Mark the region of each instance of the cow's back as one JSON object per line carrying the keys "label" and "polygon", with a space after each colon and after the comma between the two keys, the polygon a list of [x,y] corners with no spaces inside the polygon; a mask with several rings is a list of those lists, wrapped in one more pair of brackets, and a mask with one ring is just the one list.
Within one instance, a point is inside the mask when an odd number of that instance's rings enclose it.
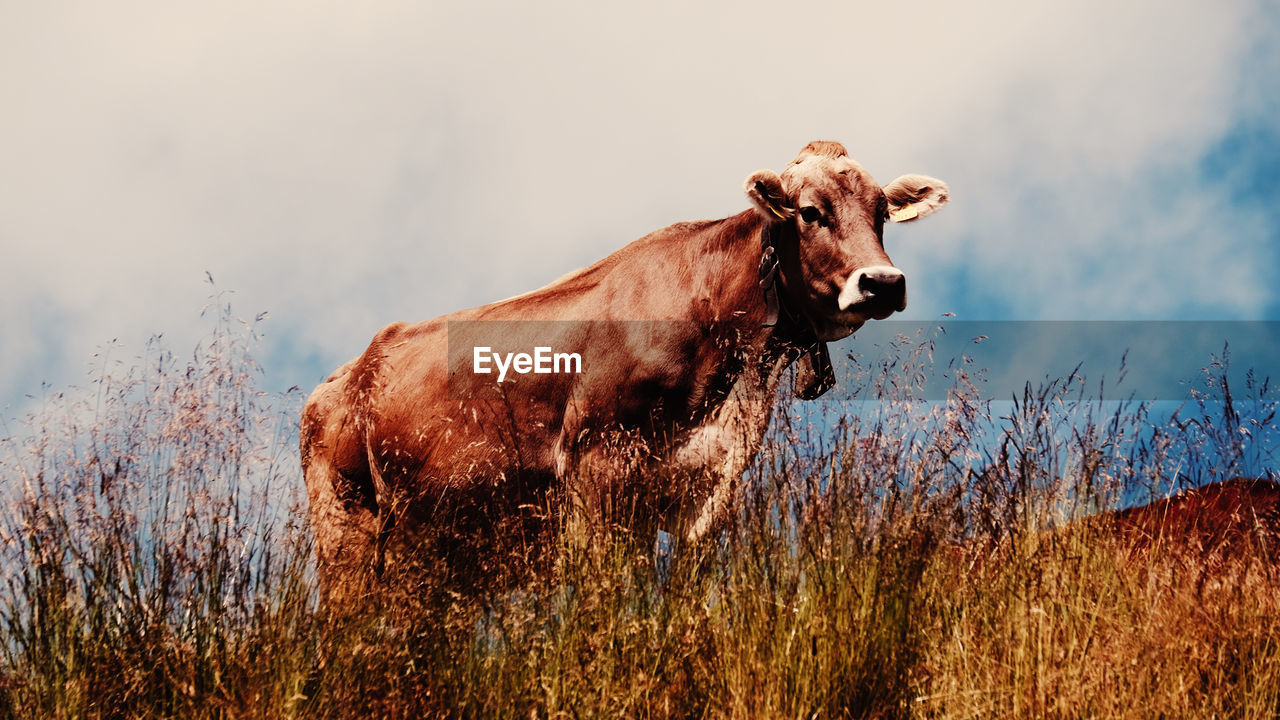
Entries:
{"label": "cow's back", "polygon": [[[702,252],[701,245],[715,246],[722,236],[749,229],[749,213],[728,220],[680,223],[652,233],[596,263],[530,293],[418,323],[394,323],[376,334],[368,349],[315,391],[307,413],[329,417],[329,429],[361,436],[360,449],[387,473],[428,483],[456,484],[487,475],[555,469],[555,448],[547,441],[562,430],[567,410],[574,422],[585,408],[620,425],[637,426],[659,396],[676,414],[697,414],[707,388],[706,369],[722,365],[718,352],[693,352],[713,317],[696,317],[707,301],[690,306],[687,298],[707,296],[705,288],[689,287],[687,252]],[[581,358],[585,373],[509,374],[500,384],[492,362],[487,374],[475,373],[472,351],[481,343],[499,351],[532,351],[536,345]],[[343,467],[361,462],[356,446],[333,439]],[[725,272],[751,273],[755,268],[729,268],[713,258]]]}

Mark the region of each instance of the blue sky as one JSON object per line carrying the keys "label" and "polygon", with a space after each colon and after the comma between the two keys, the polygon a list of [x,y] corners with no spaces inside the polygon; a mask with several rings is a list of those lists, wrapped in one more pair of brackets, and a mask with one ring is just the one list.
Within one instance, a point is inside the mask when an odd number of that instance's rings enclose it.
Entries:
{"label": "blue sky", "polygon": [[7,418],[21,414],[44,381],[56,388],[84,382],[91,355],[116,339],[127,356],[160,331],[181,351],[205,332],[206,270],[246,318],[266,310],[262,353],[268,387],[310,389],[389,321],[422,319],[530,290],[673,221],[729,215],[747,207],[740,183],[758,167],[782,168],[810,139],[838,139],[882,183],[908,171],[936,175],[952,185],[953,204],[927,222],[891,229],[885,244],[911,284],[908,318],[929,320],[948,312],[972,320],[1280,320],[1280,106],[1280,11],[1267,2],[920,3],[906,10],[896,4],[647,3],[614,10],[602,4],[233,2],[202,5],[123,0],[112,3],[25,3],[6,8],[0,28],[0,245],[0,407]]}

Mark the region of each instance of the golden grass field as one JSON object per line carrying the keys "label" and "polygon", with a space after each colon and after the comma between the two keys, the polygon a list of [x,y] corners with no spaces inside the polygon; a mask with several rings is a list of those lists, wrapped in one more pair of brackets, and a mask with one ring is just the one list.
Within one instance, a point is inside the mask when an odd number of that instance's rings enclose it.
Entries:
{"label": "golden grass field", "polygon": [[[1211,366],[1202,393],[1172,420],[1156,418],[1139,402],[1090,403],[1071,376],[1030,387],[1012,403],[984,402],[974,388],[978,374],[961,359],[935,366],[927,337],[902,338],[894,364],[868,367],[840,382],[860,394],[824,408],[819,424],[782,412],[738,498],[734,524],[717,539],[695,547],[639,547],[622,528],[584,528],[569,518],[556,519],[546,535],[544,570],[505,591],[475,597],[425,574],[391,579],[363,601],[327,609],[320,604],[295,446],[299,395],[264,395],[253,359],[253,330],[226,312],[194,354],[177,356],[156,344],[124,363],[105,357],[89,388],[48,394],[41,409],[0,444],[5,493],[0,533],[0,715],[17,718],[1147,718],[1273,718],[1280,714],[1280,587],[1267,532],[1217,553],[1171,537],[1141,546],[1081,517],[1270,465],[1275,399],[1266,386],[1228,387]],[[923,403],[911,394],[917,377],[947,371],[955,387],[947,403]]]}

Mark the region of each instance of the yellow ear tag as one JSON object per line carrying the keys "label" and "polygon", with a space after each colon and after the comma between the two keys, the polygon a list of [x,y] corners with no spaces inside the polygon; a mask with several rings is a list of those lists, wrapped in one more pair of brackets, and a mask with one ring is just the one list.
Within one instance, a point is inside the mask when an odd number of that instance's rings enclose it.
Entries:
{"label": "yellow ear tag", "polygon": [[919,214],[916,208],[912,204],[907,204],[890,213],[890,220],[894,222],[901,222],[916,218]]}
{"label": "yellow ear tag", "polygon": [[771,203],[769,206],[770,211],[780,219],[787,219],[786,215],[784,214]]}

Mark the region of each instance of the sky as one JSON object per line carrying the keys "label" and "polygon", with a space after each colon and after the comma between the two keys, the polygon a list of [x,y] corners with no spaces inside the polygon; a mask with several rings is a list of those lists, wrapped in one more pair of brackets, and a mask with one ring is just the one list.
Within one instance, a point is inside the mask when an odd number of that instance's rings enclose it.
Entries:
{"label": "sky", "polygon": [[84,384],[94,354],[116,345],[127,356],[160,332],[175,349],[190,348],[209,328],[199,314],[215,284],[244,318],[266,312],[259,352],[267,388],[309,390],[392,320],[420,320],[531,290],[674,221],[728,216],[748,207],[741,182],[760,167],[780,170],[811,139],[839,140],[882,184],[911,171],[947,180],[953,203],[933,217],[887,230],[886,249],[910,280],[908,318],[929,321],[949,312],[964,320],[1280,320],[1280,10],[1269,2],[855,3],[703,3],[291,2],[116,2],[6,3],[0,33],[0,415],[20,416],[42,389]]}

